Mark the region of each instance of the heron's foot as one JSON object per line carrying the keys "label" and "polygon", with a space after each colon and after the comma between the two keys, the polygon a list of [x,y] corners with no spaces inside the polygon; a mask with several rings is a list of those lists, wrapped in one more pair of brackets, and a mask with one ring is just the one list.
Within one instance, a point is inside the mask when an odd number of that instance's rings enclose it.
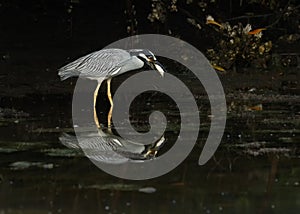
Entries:
{"label": "heron's foot", "polygon": [[107,130],[109,133],[113,133],[112,128],[113,130],[113,124],[112,126],[111,124],[107,126]]}
{"label": "heron's foot", "polygon": [[96,127],[99,129],[103,128],[102,127],[99,123],[95,122]]}
{"label": "heron's foot", "polygon": [[101,127],[101,126],[98,119],[97,114],[94,114],[94,121],[97,128],[100,129]]}
{"label": "heron's foot", "polygon": [[146,159],[148,157],[156,157],[156,156],[158,152],[156,149],[149,149],[145,155]]}

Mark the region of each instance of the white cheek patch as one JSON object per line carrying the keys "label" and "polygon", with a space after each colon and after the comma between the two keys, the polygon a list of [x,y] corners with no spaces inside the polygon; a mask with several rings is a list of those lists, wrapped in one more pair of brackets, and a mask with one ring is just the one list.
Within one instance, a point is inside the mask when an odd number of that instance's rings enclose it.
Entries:
{"label": "white cheek patch", "polygon": [[159,73],[163,78],[164,75],[164,71],[161,66],[160,66],[156,64],[155,65],[154,63],[155,67]]}
{"label": "white cheek patch", "polygon": [[112,139],[114,142],[121,146],[122,146],[121,142],[117,139]]}
{"label": "white cheek patch", "polygon": [[139,56],[147,60],[148,61],[149,61],[145,54],[140,53]]}
{"label": "white cheek patch", "polygon": [[165,140],[164,136],[157,142],[156,147],[159,147],[163,144]]}

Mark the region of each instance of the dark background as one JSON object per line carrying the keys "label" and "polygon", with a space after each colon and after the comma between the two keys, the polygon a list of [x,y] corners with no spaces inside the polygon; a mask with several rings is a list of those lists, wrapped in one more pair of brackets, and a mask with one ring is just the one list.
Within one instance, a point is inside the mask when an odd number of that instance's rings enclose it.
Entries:
{"label": "dark background", "polygon": [[[299,126],[300,122],[299,83],[299,0],[214,0],[194,0],[192,4],[186,4],[186,0],[181,0],[176,4],[178,12],[171,12],[169,8],[171,0],[158,1],[166,4],[165,21],[158,20],[151,22],[147,17],[151,13],[153,1],[147,0],[14,0],[0,0],[0,213],[93,213],[184,213],[299,213],[299,156]],[[63,132],[73,132],[72,113],[72,95],[76,78],[61,82],[57,74],[57,69],[69,62],[92,51],[99,50],[112,42],[134,34],[159,33],[178,37],[192,44],[204,53],[209,48],[215,48],[220,38],[215,26],[205,25],[206,17],[209,13],[219,22],[229,22],[232,26],[240,22],[245,26],[249,22],[255,29],[265,27],[269,28],[263,34],[263,42],[271,40],[273,44],[272,56],[278,56],[279,65],[264,68],[246,67],[238,67],[237,71],[217,72],[222,82],[226,96],[228,112],[226,128],[221,145],[213,158],[203,166],[197,165],[210,125],[209,104],[199,83],[190,77],[185,70],[169,66],[169,72],[178,76],[192,88],[200,111],[201,124],[198,141],[191,155],[173,171],[159,178],[143,181],[130,181],[114,177],[101,171],[88,160],[84,155],[62,145],[58,139]],[[152,109],[152,105],[145,107],[145,102],[151,101],[163,110],[168,111],[164,96],[154,96],[140,102],[132,109],[133,123],[143,130],[147,132],[148,114]],[[98,99],[100,118],[104,123],[109,106],[104,83]],[[179,113],[170,109],[170,123],[166,133],[170,140],[177,138],[175,131],[179,129],[177,117]],[[187,22],[187,18],[195,19],[201,26],[200,30]],[[146,187],[156,188],[156,192],[148,194],[139,191]],[[112,84],[122,80],[115,77]],[[127,32],[128,26],[133,27]],[[296,38],[293,42],[289,38]]]}
{"label": "dark background", "polygon": [[[0,94],[4,96],[22,96],[26,94],[55,94],[71,92],[72,87],[61,86],[57,76],[57,69],[66,63],[88,53],[102,48],[114,41],[134,34],[157,33],[179,37],[195,46],[205,54],[207,48],[213,48],[220,39],[213,28],[205,24],[207,14],[211,15],[220,22],[229,22],[233,25],[239,22],[245,25],[250,22],[253,28],[268,27],[268,30],[264,32],[264,41],[273,41],[273,52],[298,54],[299,50],[299,40],[295,43],[280,42],[280,37],[294,34],[299,36],[299,18],[297,1],[283,1],[279,0],[259,1],[242,1],[236,0],[220,1],[199,0],[189,4],[184,1],[177,1],[177,12],[170,12],[171,1],[161,1],[166,8],[163,21],[159,20],[151,22],[148,17],[152,9],[152,1],[113,0],[109,1],[85,0],[30,0],[26,1],[18,0],[6,0],[0,2]],[[187,18],[193,18],[202,26],[201,31],[187,22]],[[290,5],[292,9],[291,15],[285,16]],[[199,7],[205,3],[206,7]],[[272,1],[275,6],[271,6]],[[130,25],[131,30],[127,30]]]}

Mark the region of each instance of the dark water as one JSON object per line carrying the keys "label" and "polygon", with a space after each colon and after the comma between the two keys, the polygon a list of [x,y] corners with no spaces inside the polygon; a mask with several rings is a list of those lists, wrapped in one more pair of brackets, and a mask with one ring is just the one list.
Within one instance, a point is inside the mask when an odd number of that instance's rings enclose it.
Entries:
{"label": "dark water", "polygon": [[[210,122],[208,101],[197,84],[193,85],[194,79],[188,78],[186,73],[176,68],[165,67],[172,73],[174,69],[190,88],[195,95],[200,112],[201,123],[198,141],[191,155],[174,170],[161,177],[144,181],[132,181],[116,178],[100,170],[81,152],[64,147],[58,139],[63,132],[73,132],[71,115],[72,89],[76,81],[60,82],[57,77],[57,69],[64,64],[92,51],[101,49],[111,42],[127,36],[128,17],[124,16],[125,4],[119,1],[35,1],[31,3],[16,0],[0,2],[0,45],[0,214],[13,213],[147,213],[300,213],[300,128],[299,65],[291,69],[286,67],[272,68],[268,71],[249,70],[242,68],[240,73],[229,72],[225,75],[219,73],[227,96],[228,116],[225,133],[221,145],[212,159],[203,166],[198,166],[198,160],[209,129]],[[142,97],[140,103],[136,103],[131,112],[133,124],[139,131],[145,131],[149,128],[146,122],[151,109],[161,110],[168,115],[168,125],[165,135],[170,146],[175,141],[180,129],[178,111],[172,102],[162,95]],[[168,20],[173,33],[195,45],[203,51],[211,47],[214,42],[211,31],[204,26],[203,34],[199,34],[198,29],[186,24],[186,18],[176,17]],[[138,33],[169,33],[167,28],[155,27],[147,18],[152,2],[134,1],[137,9]],[[228,1],[217,1],[220,5],[211,11],[215,18],[226,21],[224,13],[237,13],[233,16],[243,15],[254,10],[255,14],[263,14],[265,9],[261,11],[254,8],[240,7],[241,1],[235,1],[228,10]],[[289,26],[284,22],[286,29],[271,30],[266,31],[267,40],[286,33],[297,33],[297,16],[291,20],[296,24]],[[103,87],[98,104],[100,122],[105,123],[105,117],[108,110],[108,104]],[[298,53],[300,44],[284,44],[276,48],[284,53]],[[250,19],[250,23],[257,27],[267,26],[262,21]],[[198,7],[193,7],[192,15],[199,12]],[[69,6],[74,6],[72,13],[68,12]],[[255,110],[254,106],[261,106],[263,110]],[[142,103],[151,102],[146,106]]]}
{"label": "dark water", "polygon": [[[189,157],[173,171],[161,177],[144,181],[130,181],[117,178],[107,174],[99,169],[80,152],[64,147],[58,139],[62,132],[72,132],[71,113],[71,95],[49,96],[37,96],[9,99],[2,98],[2,105],[11,110],[12,104],[15,109],[23,109],[20,113],[13,112],[10,116],[2,117],[0,125],[1,138],[0,145],[0,213],[159,213],[298,213],[300,206],[299,123],[299,96],[267,95],[261,96],[248,93],[240,94],[227,94],[228,110],[228,120],[222,143],[214,157],[202,167],[197,164],[207,133],[210,119],[207,115],[208,107],[205,97],[200,96],[196,99],[200,104],[202,123],[197,144]],[[166,134],[168,141],[176,140],[176,133],[180,129],[176,109],[172,103],[164,104],[160,96],[152,97],[152,101],[156,103],[156,107],[170,114],[168,118],[169,122]],[[146,108],[139,114],[134,109],[142,109],[142,104],[135,106],[132,112],[134,125],[142,131],[147,131],[147,125],[143,125],[150,110]],[[263,111],[249,110],[250,107],[262,103]],[[106,108],[102,108],[100,116],[105,116]]]}

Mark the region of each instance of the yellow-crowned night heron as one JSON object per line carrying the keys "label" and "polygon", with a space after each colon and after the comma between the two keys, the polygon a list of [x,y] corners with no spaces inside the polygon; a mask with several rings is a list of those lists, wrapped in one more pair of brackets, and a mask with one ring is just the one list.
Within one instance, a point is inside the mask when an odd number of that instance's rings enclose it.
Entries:
{"label": "yellow-crowned night heron", "polygon": [[97,161],[108,163],[114,163],[114,164],[126,162],[130,160],[145,160],[150,159],[155,157],[157,153],[165,142],[164,136],[160,137],[157,141],[150,145],[145,145],[129,140],[127,140],[113,134],[104,132],[100,129],[96,132],[90,132],[76,133],[76,136],[63,133],[59,139],[62,144],[69,148],[76,149],[82,149],[87,157],[92,160]]}
{"label": "yellow-crowned night heron", "polygon": [[108,127],[112,126],[111,125],[111,119],[113,107],[113,103],[111,95],[110,85],[112,77],[128,72],[133,70],[142,68],[145,64],[149,65],[152,69],[157,70],[162,77],[164,73],[164,70],[160,63],[156,59],[156,58],[152,52],[146,49],[133,49],[129,50],[117,49],[105,49],[98,51],[94,52],[82,57],[70,63],[59,69],[58,75],[59,75],[62,81],[70,77],[77,76],[98,81],[98,84],[94,92],[94,120],[98,128],[100,127],[96,111],[96,100],[99,88],[103,80],[107,80],[107,95],[111,105],[107,120],[108,120]]}

